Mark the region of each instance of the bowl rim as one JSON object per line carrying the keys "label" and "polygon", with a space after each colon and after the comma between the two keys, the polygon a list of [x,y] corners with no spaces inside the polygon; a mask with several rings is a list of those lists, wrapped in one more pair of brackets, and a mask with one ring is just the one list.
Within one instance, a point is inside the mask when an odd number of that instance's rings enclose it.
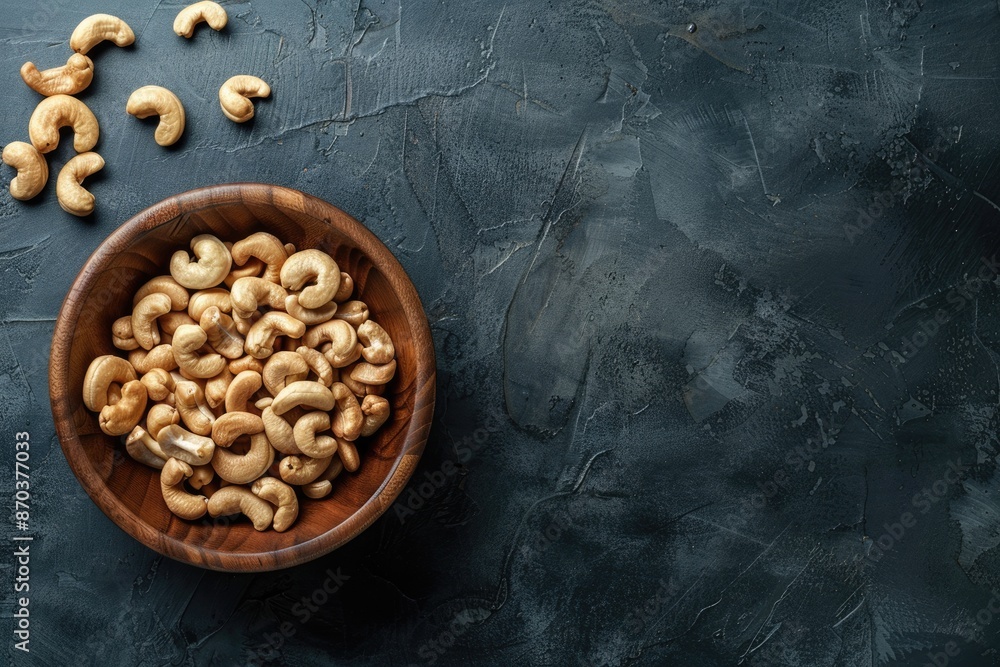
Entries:
{"label": "bowl rim", "polygon": [[[288,568],[328,554],[363,532],[392,505],[410,478],[426,444],[435,405],[436,360],[429,324],[416,288],[395,256],[367,227],[347,213],[324,200],[292,188],[270,184],[243,182],[208,186],[173,195],[135,214],[106,237],[85,261],[62,302],[53,330],[48,377],[50,400],[56,433],[68,465],[87,494],[113,523],[146,546],[163,555],[199,567],[228,572],[259,572]],[[281,549],[238,553],[189,544],[151,527],[116,497],[89,463],[73,423],[69,393],[55,388],[65,387],[69,372],[72,335],[87,295],[100,272],[86,269],[106,262],[145,233],[189,213],[228,204],[250,203],[288,209],[282,202],[301,202],[307,215],[333,226],[332,219],[350,238],[367,240],[370,251],[365,252],[372,264],[378,268],[401,300],[413,305],[403,311],[412,331],[413,347],[427,353],[417,356],[414,401],[403,444],[388,474],[370,498],[340,524],[311,539]]]}

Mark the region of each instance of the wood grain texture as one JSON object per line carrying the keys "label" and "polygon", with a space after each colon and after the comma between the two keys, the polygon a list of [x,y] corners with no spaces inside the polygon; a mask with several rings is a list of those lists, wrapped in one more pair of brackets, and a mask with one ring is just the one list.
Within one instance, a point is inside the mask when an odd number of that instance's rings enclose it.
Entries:
{"label": "wood grain texture", "polygon": [[[249,572],[289,567],[323,555],[350,540],[372,523],[392,502],[410,477],[426,443],[436,398],[434,349],[422,304],[408,276],[387,248],[360,223],[330,204],[292,189],[259,184],[232,184],[199,189],[173,197],[143,211],[117,229],[90,257],[66,296],[54,329],[49,375],[50,397],[58,437],[72,470],[95,503],[128,534],[166,556],[216,570]],[[235,242],[256,231],[267,231],[300,249],[317,248],[329,253],[355,280],[357,293],[370,305],[373,316],[391,335],[397,350],[397,373],[386,394],[392,406],[391,418],[362,450],[362,466],[357,474],[340,477],[331,496],[321,500],[303,499],[299,519],[288,532],[256,532],[247,521],[205,520],[192,522],[179,519],[168,511],[160,495],[158,473],[126,457],[119,441],[99,431],[97,416],[82,405],[82,379],[91,360],[98,355],[117,353],[110,340],[111,322],[131,310],[131,296],[145,280],[166,273],[170,255],[197,234],[208,233]]]}

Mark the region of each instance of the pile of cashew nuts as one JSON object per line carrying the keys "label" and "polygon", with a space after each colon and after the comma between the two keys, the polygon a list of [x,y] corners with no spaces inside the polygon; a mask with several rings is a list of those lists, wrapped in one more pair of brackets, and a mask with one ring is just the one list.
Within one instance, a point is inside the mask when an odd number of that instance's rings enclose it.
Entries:
{"label": "pile of cashew nuts", "polygon": [[331,494],[333,480],[345,469],[352,473],[360,467],[357,439],[372,436],[388,419],[391,405],[382,395],[396,371],[395,349],[389,334],[372,318],[365,302],[353,298],[354,282],[327,253],[314,249],[300,250],[262,231],[230,245],[207,233],[192,238],[189,251],[180,249],[171,256],[168,274],[149,279],[134,295],[132,312],[112,323],[112,343],[128,357],[111,354],[97,357],[89,366],[83,382],[83,403],[99,415],[99,427],[110,436],[123,436],[129,457],[159,470],[163,500],[174,515],[189,520],[243,513],[257,530],[286,531],[298,517],[297,486],[307,498],[319,499]]}
{"label": "pile of cashew nuts", "polygon": [[[74,148],[78,154],[67,161],[58,174],[56,188],[57,199],[62,208],[73,215],[86,216],[94,211],[95,197],[81,185],[86,178],[104,168],[104,159],[93,150],[99,139],[99,122],[87,105],[73,96],[85,90],[94,78],[94,63],[86,54],[99,43],[109,41],[122,48],[135,42],[134,32],[121,18],[106,14],[97,14],[84,19],[71,34],[69,45],[74,52],[65,65],[41,71],[31,62],[25,63],[20,72],[25,84],[46,98],[39,103],[29,119],[28,130],[30,143],[18,141],[7,144],[2,151],[2,161],[18,170],[10,185],[11,196],[20,200],[30,200],[42,192],[48,180],[49,172],[45,155],[58,147],[60,128],[70,126],[74,133]],[[184,107],[177,95],[162,86],[148,85],[135,90],[126,101],[126,112],[141,119],[158,115],[159,121],[153,138],[161,146],[171,146],[179,140],[184,132],[186,120]],[[225,116],[236,123],[246,122],[254,116],[253,98],[269,97],[271,88],[261,78],[248,75],[236,75],[224,82],[219,91],[220,105]],[[183,8],[174,20],[173,29],[178,36],[191,39],[197,24],[204,22],[218,32],[229,22],[225,9],[215,2],[205,0]]]}

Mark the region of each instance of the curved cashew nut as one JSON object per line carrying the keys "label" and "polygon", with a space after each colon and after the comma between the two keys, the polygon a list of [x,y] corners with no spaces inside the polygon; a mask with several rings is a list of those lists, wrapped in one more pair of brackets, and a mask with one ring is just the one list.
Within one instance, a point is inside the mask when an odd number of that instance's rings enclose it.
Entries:
{"label": "curved cashew nut", "polygon": [[229,313],[232,311],[232,307],[229,290],[217,287],[198,291],[191,295],[187,307],[187,313],[195,322],[199,322],[203,316],[205,311],[212,307],[218,308],[220,312]]}
{"label": "curved cashew nut", "polygon": [[265,232],[257,232],[234,244],[231,252],[234,262],[239,266],[244,266],[249,259],[254,258],[258,259],[266,265],[263,279],[272,283],[278,283],[280,279],[280,270],[288,256],[282,243],[277,237]]}
{"label": "curved cashew nut", "polygon": [[345,272],[341,272],[341,284],[334,296],[334,301],[338,303],[338,304],[349,300],[353,292],[354,286],[354,282],[351,276]]}
{"label": "curved cashew nut", "polygon": [[346,321],[354,328],[360,327],[360,325],[370,317],[369,309],[366,303],[358,300],[352,300],[340,304],[337,312],[334,316],[334,318]]}
{"label": "curved cashew nut", "polygon": [[274,458],[274,450],[263,433],[250,435],[251,449],[245,454],[238,454],[221,447],[216,448],[212,461],[212,465],[219,477],[233,484],[247,484],[259,478],[272,465]]}
{"label": "curved cashew nut", "polygon": [[93,61],[86,56],[75,52],[69,58],[66,65],[41,71],[31,62],[25,63],[20,70],[21,77],[31,89],[46,97],[58,94],[75,95],[87,88],[92,81],[94,73]]}
{"label": "curved cashew nut", "polygon": [[237,75],[226,81],[219,90],[219,98],[221,107],[227,118],[237,123],[243,123],[254,117],[255,110],[253,104],[249,98],[265,98],[270,96],[270,88],[267,83],[258,77],[247,75]]}
{"label": "curved cashew nut", "polygon": [[360,435],[364,437],[368,437],[372,435],[388,420],[390,413],[390,405],[387,399],[380,396],[370,395],[366,395],[361,404],[361,409],[364,415],[364,420]]}
{"label": "curved cashew nut", "polygon": [[209,0],[204,0],[183,8],[176,17],[173,24],[173,30],[178,35],[189,39],[193,36],[196,25],[205,21],[213,30],[220,31],[227,25],[228,17],[225,9],[218,4]]}
{"label": "curved cashew nut", "polygon": [[94,212],[95,198],[93,194],[81,186],[85,178],[103,169],[105,164],[104,159],[96,152],[83,152],[68,160],[58,174],[56,188],[57,200],[62,209],[71,214],[82,217]]}
{"label": "curved cashew nut", "polygon": [[205,399],[210,408],[215,409],[222,405],[228,392],[228,388],[235,377],[228,368],[228,364],[224,364],[219,374],[207,380],[204,391]]}
{"label": "curved cashew nut", "polygon": [[332,421],[332,429],[336,437],[351,441],[355,440],[360,436],[364,423],[364,415],[355,395],[345,384],[337,382],[333,384],[331,389],[337,408]]}
{"label": "curved cashew nut", "polygon": [[332,410],[335,403],[331,389],[317,382],[309,381],[296,381],[289,384],[278,393],[270,407],[275,415],[281,415],[295,407],[302,406],[326,412]]}
{"label": "curved cashew nut", "polygon": [[206,465],[211,461],[215,450],[215,442],[210,438],[192,433],[175,424],[166,426],[157,434],[156,439],[164,453],[171,457],[179,459],[194,466]]}
{"label": "curved cashew nut", "polygon": [[156,293],[163,293],[170,297],[172,310],[183,310],[188,307],[189,299],[189,295],[188,291],[170,276],[162,275],[153,278],[142,285],[133,297],[133,305],[138,304],[142,299],[151,294]]}
{"label": "curved cashew nut", "polygon": [[127,434],[141,421],[147,402],[147,394],[145,386],[136,379],[125,383],[121,390],[122,394],[120,399],[112,405],[106,405],[100,410],[99,421],[100,428],[108,435],[117,436]]}
{"label": "curved cashew nut", "polygon": [[237,330],[234,320],[215,306],[211,306],[202,313],[199,324],[206,333],[208,342],[211,347],[223,356],[229,359],[237,359],[243,356],[244,352],[245,339]]}
{"label": "curved cashew nut", "polygon": [[131,320],[131,316],[125,316],[115,320],[112,326],[112,341],[116,348],[126,351],[137,349],[140,345],[135,340],[132,333]]}
{"label": "curved cashew nut", "polygon": [[193,473],[188,480],[188,484],[194,489],[199,490],[212,482],[215,476],[215,472],[211,465],[204,465],[193,467]]}
{"label": "curved cashew nut", "polygon": [[279,473],[283,481],[289,484],[298,485],[307,484],[316,480],[329,466],[332,457],[325,457],[316,459],[303,455],[292,455],[281,459],[279,466]]}
{"label": "curved cashew nut", "polygon": [[140,463],[156,469],[162,469],[165,463],[165,459],[160,457],[156,452],[163,453],[156,442],[143,427],[138,425],[133,428],[126,441],[126,450],[130,457]]}
{"label": "curved cashew nut", "polygon": [[259,497],[269,502],[277,507],[273,519],[273,527],[275,531],[282,532],[288,529],[297,518],[299,509],[298,502],[294,489],[278,479],[271,477],[264,477],[255,481],[250,490]]}
{"label": "curved cashew nut", "polygon": [[305,333],[306,325],[284,312],[276,311],[271,311],[266,313],[255,323],[251,327],[246,336],[245,343],[245,351],[260,360],[273,354],[273,346],[277,336],[282,335],[294,338],[300,338]]}
{"label": "curved cashew nut", "polygon": [[215,492],[208,501],[208,512],[213,517],[241,513],[248,517],[257,531],[264,531],[271,525],[274,513],[270,505],[247,489],[241,486],[227,486]]}
{"label": "curved cashew nut", "polygon": [[126,112],[140,119],[144,119],[153,115],[159,116],[159,121],[154,137],[157,144],[165,147],[176,143],[182,135],[185,127],[185,110],[180,100],[174,93],[167,89],[159,86],[148,85],[135,90],[130,96],[126,105]]}
{"label": "curved cashew nut", "polygon": [[340,287],[341,271],[332,257],[322,251],[314,249],[306,249],[298,252],[288,258],[282,266],[280,272],[281,285],[287,289],[300,292],[298,302],[302,307],[315,309],[322,307],[331,301]]}
{"label": "curved cashew nut", "polygon": [[330,456],[336,451],[336,447],[323,447],[324,441],[317,440],[317,433],[328,430],[332,424],[328,413],[316,411],[308,413],[297,420],[293,428],[293,435],[297,447],[304,454],[313,458],[321,458]]}
{"label": "curved cashew nut", "polygon": [[135,41],[135,36],[131,28],[121,19],[115,16],[106,14],[95,14],[84,19],[74,30],[69,41],[70,48],[77,53],[85,54],[102,41],[111,41],[120,47],[128,46]]}
{"label": "curved cashew nut", "polygon": [[10,183],[10,191],[13,198],[20,200],[30,200],[41,192],[47,182],[49,173],[46,158],[32,144],[17,141],[8,144],[3,148],[2,159],[4,163],[17,169],[17,174]]}
{"label": "curved cashew nut", "polygon": [[245,277],[237,280],[232,286],[230,296],[233,312],[245,318],[249,318],[258,308],[261,303],[273,309],[283,309],[287,292],[279,285],[261,278],[253,277]]}
{"label": "curved cashew nut", "polygon": [[304,358],[296,352],[280,351],[273,354],[266,363],[262,375],[263,384],[272,396],[276,396],[288,383],[308,379],[309,367]]}
{"label": "curved cashew nut", "polygon": [[263,262],[256,258],[250,258],[243,267],[233,267],[224,281],[227,287],[231,288],[235,281],[243,277],[259,277],[265,266]]}
{"label": "curved cashew nut", "polygon": [[282,417],[275,414],[269,405],[263,408],[261,417],[264,425],[265,433],[271,445],[282,454],[291,455],[296,455],[301,453],[295,443],[294,431],[292,426]]}
{"label": "curved cashew nut", "polygon": [[397,364],[394,359],[385,364],[376,365],[365,362],[358,363],[351,372],[350,376],[353,380],[371,385],[383,385],[390,381],[394,376]]}
{"label": "curved cashew nut", "polygon": [[128,361],[114,355],[103,355],[94,359],[89,366],[83,381],[83,402],[88,409],[95,412],[99,412],[109,403],[108,396],[109,389],[113,382],[121,385],[136,380],[136,371]]}
{"label": "curved cashew nut", "polygon": [[251,370],[261,374],[263,370],[263,362],[249,355],[244,356],[229,363],[229,367],[232,372],[238,374],[244,371]]}
{"label": "curved cashew nut", "polygon": [[47,153],[55,149],[59,143],[59,131],[62,127],[71,126],[74,132],[74,149],[79,153],[84,153],[94,148],[99,138],[99,124],[93,113],[82,101],[68,95],[58,94],[44,99],[37,105],[30,118],[28,127],[30,142],[42,153]]}
{"label": "curved cashew nut", "polygon": [[262,377],[260,373],[250,370],[238,373],[229,385],[225,399],[225,409],[227,413],[240,412],[248,412],[248,406],[251,396],[262,387]]}
{"label": "curved cashew nut", "polygon": [[165,335],[173,336],[177,328],[183,325],[198,325],[198,322],[194,320],[184,311],[175,310],[160,316],[157,321],[161,334],[161,339]]}
{"label": "curved cashew nut", "polygon": [[167,396],[173,393],[175,386],[174,379],[168,371],[159,368],[155,368],[146,373],[139,379],[146,388],[149,398],[155,401],[161,401],[166,400]]}
{"label": "curved cashew nut", "polygon": [[155,292],[145,297],[134,306],[131,321],[132,336],[144,350],[150,350],[160,344],[160,333],[157,323],[157,318],[171,311],[171,299],[167,294],[160,292]]}
{"label": "curved cashew nut", "polygon": [[213,425],[216,419],[214,414],[205,401],[204,393],[200,385],[194,381],[182,380],[175,383],[175,406],[187,428],[199,436],[206,436],[212,433]]}
{"label": "curved cashew nut", "polygon": [[151,407],[146,417],[146,431],[153,439],[157,438],[160,432],[164,427],[175,424],[179,424],[180,420],[180,414],[175,407],[169,405],[164,403],[158,403]]}
{"label": "curved cashew nut", "polygon": [[255,435],[264,431],[264,425],[261,417],[245,412],[227,412],[214,421],[211,433],[212,438],[218,446],[229,447],[239,437],[245,435]]}
{"label": "curved cashew nut", "polygon": [[319,382],[330,387],[335,380],[335,375],[334,370],[329,362],[323,354],[316,350],[303,345],[298,347],[296,351],[305,361],[309,368],[317,377]]}
{"label": "curved cashew nut", "polygon": [[284,304],[286,312],[308,325],[314,325],[322,323],[332,319],[337,310],[338,304],[333,300],[319,308],[313,309],[304,308],[299,303],[299,295],[295,294],[291,294],[286,297]]}
{"label": "curved cashew nut", "polygon": [[336,439],[338,446],[337,452],[345,468],[349,472],[356,472],[360,466],[360,458],[356,446],[351,442],[339,437]]}
{"label": "curved cashew nut", "polygon": [[199,349],[207,343],[207,334],[199,325],[181,325],[176,330],[173,336],[172,344],[174,357],[181,370],[196,378],[211,378],[219,374],[227,364],[227,360],[217,353],[200,354]]}
{"label": "curved cashew nut", "polygon": [[229,273],[232,261],[228,248],[215,236],[208,234],[200,234],[191,240],[190,246],[197,260],[193,263],[185,250],[179,250],[172,255],[170,263],[170,274],[178,283],[187,288],[201,290],[219,285]]}
{"label": "curved cashew nut", "polygon": [[385,364],[392,360],[395,356],[394,346],[388,333],[374,320],[369,319],[362,323],[357,330],[358,339],[363,345],[362,356],[369,362],[373,364]]}
{"label": "curved cashew nut", "polygon": [[332,459],[326,470],[314,481],[302,486],[303,494],[307,497],[314,499],[320,499],[330,494],[332,490],[332,482],[344,469],[343,462],[338,458]]}
{"label": "curved cashew nut", "polygon": [[148,351],[140,349],[129,351],[128,360],[137,373],[146,373],[155,368],[161,368],[168,371],[176,369],[179,365],[175,362],[172,344],[161,344]]}
{"label": "curved cashew nut", "polygon": [[356,361],[360,353],[358,349],[358,338],[355,330],[346,320],[334,319],[309,328],[303,338],[303,342],[306,347],[317,348],[325,342],[329,341],[332,347],[323,353],[334,368],[340,368]]}
{"label": "curved cashew nut", "polygon": [[184,488],[183,483],[186,478],[190,478],[194,475],[194,471],[188,463],[171,457],[163,466],[160,478],[162,495],[167,506],[173,514],[183,519],[193,520],[201,517],[207,512],[208,497],[188,493]]}

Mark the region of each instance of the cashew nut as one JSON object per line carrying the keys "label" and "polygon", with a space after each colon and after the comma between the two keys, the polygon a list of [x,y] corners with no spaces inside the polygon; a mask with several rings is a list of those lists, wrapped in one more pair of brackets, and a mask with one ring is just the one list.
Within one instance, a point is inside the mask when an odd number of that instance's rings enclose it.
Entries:
{"label": "cashew nut", "polygon": [[188,480],[188,484],[194,489],[199,490],[212,482],[215,476],[215,472],[209,463],[208,465],[197,466],[193,467],[193,473]]}
{"label": "cashew nut", "polygon": [[320,499],[330,494],[332,490],[332,482],[344,469],[343,462],[338,458],[334,458],[330,462],[326,470],[314,481],[302,486],[303,494],[307,497],[314,499]]}
{"label": "cashew nut", "polygon": [[245,339],[236,329],[233,319],[224,313],[217,306],[211,306],[202,313],[199,324],[206,333],[209,345],[223,356],[229,359],[237,359],[243,356],[244,352]]}
{"label": "cashew nut", "polygon": [[313,325],[322,323],[331,319],[337,311],[338,305],[334,300],[319,308],[313,309],[303,308],[299,303],[299,295],[295,294],[291,294],[286,297],[284,304],[285,310],[291,315],[308,325]]}
{"label": "cashew nut", "polygon": [[394,358],[395,354],[394,346],[388,333],[374,320],[368,319],[357,328],[357,338],[363,345],[362,356],[369,362],[373,364],[386,364]]}
{"label": "cashew nut", "polygon": [[[179,311],[188,307],[189,297],[188,291],[170,276],[162,275],[153,278],[140,287],[133,298],[133,305],[138,304],[142,299],[151,294],[156,293],[163,293],[170,297],[171,305],[171,309]],[[192,323],[196,323],[195,319]]]}
{"label": "cashew nut", "polygon": [[188,314],[195,322],[199,322],[203,316],[205,311],[213,307],[224,313],[230,313],[232,308],[229,290],[217,287],[198,291],[191,295],[187,307]]}
{"label": "cashew nut", "polygon": [[273,528],[278,532],[282,532],[288,529],[297,518],[299,509],[298,502],[294,489],[276,478],[270,477],[264,477],[255,481],[251,488],[253,493],[277,507],[273,519]]}
{"label": "cashew nut", "polygon": [[146,417],[146,431],[155,439],[161,430],[166,426],[180,423],[180,414],[176,408],[165,403],[158,403],[151,407]]}
{"label": "cashew nut", "polygon": [[232,286],[230,296],[233,312],[245,318],[249,318],[258,308],[262,303],[273,309],[283,309],[287,293],[284,288],[277,284],[258,277],[245,277],[237,280]]}
{"label": "cashew nut", "polygon": [[245,454],[238,454],[225,448],[217,447],[212,460],[212,465],[219,477],[233,484],[247,484],[257,479],[270,467],[274,459],[274,450],[263,433],[250,435],[251,449]]}
{"label": "cashew nut", "polygon": [[159,455],[163,453],[158,444],[143,427],[138,425],[133,428],[126,441],[126,450],[130,457],[140,463],[156,469],[162,469],[166,460]]}
{"label": "cashew nut", "polygon": [[210,378],[218,375],[227,364],[227,360],[217,353],[200,354],[199,350],[207,343],[207,333],[199,325],[182,325],[175,330],[172,343],[174,358],[181,370],[196,378]]}
{"label": "cashew nut", "polygon": [[156,438],[163,452],[169,456],[179,459],[194,466],[207,465],[212,459],[215,449],[215,442],[210,438],[192,433],[177,425],[168,425],[161,429]]}
{"label": "cashew nut", "polygon": [[330,389],[320,383],[311,381],[296,381],[289,384],[278,393],[270,407],[274,414],[281,415],[295,407],[301,406],[327,412],[333,409],[335,403],[333,394]]}
{"label": "cashew nut", "polygon": [[336,437],[351,441],[355,440],[360,436],[364,423],[364,415],[355,395],[345,384],[337,382],[333,384],[331,389],[337,408],[332,421],[332,429]]}
{"label": "cashew nut", "polygon": [[62,127],[71,126],[74,132],[74,148],[77,153],[84,153],[94,148],[99,138],[99,124],[93,113],[82,101],[68,95],[58,94],[44,99],[37,105],[30,118],[28,127],[30,141],[39,152],[47,153],[55,149],[59,143],[59,131]]}
{"label": "cashew nut", "polygon": [[132,333],[131,322],[131,316],[125,316],[115,320],[112,326],[112,341],[116,348],[126,351],[134,350],[140,345],[136,342]]}
{"label": "cashew nut", "polygon": [[167,396],[173,393],[175,386],[174,379],[168,371],[158,368],[154,368],[147,373],[143,374],[140,380],[147,390],[148,397],[154,401],[162,401],[166,400]]}
{"label": "cashew nut", "polygon": [[358,363],[351,372],[350,376],[353,380],[367,384],[374,385],[380,385],[385,384],[393,378],[397,365],[394,359],[385,364],[376,365],[365,362]]}
{"label": "cashew nut", "polygon": [[108,435],[117,436],[127,434],[141,421],[147,402],[147,394],[145,386],[136,379],[125,383],[121,390],[121,398],[112,405],[106,405],[101,409],[99,417],[99,427]]}
{"label": "cashew nut", "polygon": [[192,38],[197,23],[206,22],[213,30],[220,31],[227,25],[228,17],[225,9],[215,2],[204,0],[185,7],[179,12],[174,21],[173,30],[179,37]]}
{"label": "cashew nut", "polygon": [[138,373],[146,373],[155,368],[161,368],[168,371],[176,369],[177,365],[173,355],[172,344],[161,344],[148,351],[140,349],[130,351],[128,357],[128,361]]}
{"label": "cashew nut", "polygon": [[167,294],[160,292],[154,292],[145,297],[134,306],[131,321],[132,336],[144,350],[149,350],[160,344],[160,333],[157,323],[157,318],[171,311],[171,299]]}
{"label": "cashew nut", "polygon": [[187,252],[183,250],[176,251],[170,260],[170,273],[177,282],[186,288],[201,290],[221,284],[229,272],[232,262],[228,248],[215,236],[208,234],[201,234],[191,239],[190,246],[197,260],[192,262]]}
{"label": "cashew nut", "polygon": [[330,387],[335,380],[335,372],[331,365],[324,355],[317,350],[308,347],[303,345],[298,347],[296,351],[305,361],[310,369],[317,377],[319,382]]}
{"label": "cashew nut", "polygon": [[335,261],[327,254],[317,249],[306,249],[298,252],[288,258],[282,266],[280,272],[281,285],[290,290],[301,291],[298,295],[298,304],[305,308],[317,309],[330,303],[340,286],[341,272]]}
{"label": "cashew nut", "polygon": [[203,389],[197,382],[185,380],[175,382],[175,406],[186,426],[194,433],[201,436],[208,436],[212,431],[213,425],[216,419],[214,414],[205,401]]}
{"label": "cashew nut", "polygon": [[77,53],[86,54],[95,46],[103,41],[111,41],[121,48],[127,46],[135,42],[135,36],[131,28],[120,18],[106,14],[95,14],[84,19],[74,30],[69,41],[70,48]]}
{"label": "cashew nut", "polygon": [[75,95],[87,88],[92,81],[94,73],[92,60],[86,56],[75,52],[69,58],[66,65],[41,71],[31,62],[25,63],[20,70],[21,77],[31,89],[46,97],[58,94]]}
{"label": "cashew nut", "polygon": [[219,93],[220,105],[226,117],[237,123],[243,123],[254,117],[254,106],[249,98],[265,98],[270,96],[270,88],[267,83],[258,77],[247,75],[237,75],[226,81],[221,87]]}
{"label": "cashew nut", "polygon": [[154,137],[157,144],[165,147],[176,143],[182,135],[185,127],[185,110],[180,100],[174,93],[167,89],[159,86],[148,85],[135,90],[128,99],[126,107],[126,112],[140,119],[144,119],[154,115],[159,116],[159,122]]}
{"label": "cashew nut", "polygon": [[211,433],[212,438],[220,447],[229,447],[239,436],[256,434],[264,432],[264,424],[260,417],[247,412],[227,412],[214,421]]}
{"label": "cashew nut", "polygon": [[349,300],[353,292],[354,286],[354,282],[351,276],[345,272],[341,272],[341,281],[340,286],[334,296],[334,301],[338,303],[338,304]]}
{"label": "cashew nut", "polygon": [[345,468],[349,472],[356,472],[360,466],[360,458],[356,447],[353,442],[350,442],[342,438],[336,437],[338,448],[337,452]]}
{"label": "cashew nut", "polygon": [[102,157],[94,152],[83,152],[68,160],[58,174],[56,188],[57,199],[62,209],[71,214],[82,217],[88,215],[94,211],[95,199],[94,195],[81,186],[85,178],[103,169],[105,163]]}
{"label": "cashew nut", "polygon": [[304,358],[296,352],[280,351],[273,354],[266,363],[262,375],[263,384],[272,396],[276,396],[288,383],[308,379],[309,367]]}
{"label": "cashew nut", "polygon": [[308,413],[297,420],[293,428],[293,436],[297,447],[304,454],[313,458],[320,458],[333,455],[337,447],[322,447],[324,441],[317,441],[317,433],[330,429],[331,421],[328,413],[316,411]]}
{"label": "cashew nut", "polygon": [[280,279],[280,270],[288,256],[281,241],[271,234],[264,232],[257,232],[234,244],[231,251],[234,262],[239,266],[243,266],[249,259],[254,258],[258,259],[266,265],[263,279],[272,283],[278,283]]}
{"label": "cashew nut", "polygon": [[161,489],[164,501],[172,513],[183,519],[193,520],[201,517],[206,513],[208,506],[208,500],[205,496],[188,493],[184,488],[183,481],[194,474],[192,467],[187,463],[176,458],[170,458],[164,466],[160,477]]}
{"label": "cashew nut", "polygon": [[265,531],[271,524],[274,514],[270,505],[247,489],[241,486],[227,486],[215,492],[208,501],[208,512],[213,517],[241,513],[248,517],[257,531]]}
{"label": "cashew nut", "polygon": [[294,431],[292,426],[282,417],[275,414],[270,406],[266,406],[262,410],[261,418],[264,425],[265,433],[272,447],[281,453],[295,455],[301,453],[295,443]]}
{"label": "cashew nut", "polygon": [[255,371],[249,370],[238,373],[229,385],[225,399],[225,408],[227,413],[236,412],[247,412],[250,398],[262,385],[262,375]]}
{"label": "cashew nut", "polygon": [[368,437],[374,434],[388,419],[390,415],[390,405],[388,400],[380,396],[370,395],[366,395],[361,404],[361,409],[364,415],[364,420],[360,435],[364,437]]}
{"label": "cashew nut", "polygon": [[34,146],[28,143],[18,141],[7,144],[4,148],[2,154],[2,159],[4,163],[17,169],[17,174],[10,183],[10,191],[13,198],[20,200],[29,200],[36,196],[43,190],[48,178],[48,167],[46,159]]}
{"label": "cashew nut", "polygon": [[221,371],[215,376],[206,380],[204,392],[206,402],[210,408],[215,409],[223,405],[230,385],[234,378],[234,376],[228,368],[228,364],[224,364]]}
{"label": "cashew nut", "polygon": [[123,385],[136,379],[136,372],[132,365],[123,359],[114,355],[103,355],[94,359],[89,366],[83,381],[83,403],[90,411],[99,412],[109,403],[108,394],[111,383],[117,383]]}
{"label": "cashew nut", "polygon": [[[307,484],[316,480],[329,466],[332,457],[314,458],[303,455],[291,455],[282,459],[279,465],[279,473],[283,481],[289,484],[298,485]],[[319,436],[323,438],[329,436]]]}
{"label": "cashew nut", "polygon": [[352,300],[340,304],[337,312],[334,316],[334,318],[346,321],[353,327],[356,328],[369,318],[369,309],[366,303],[358,300]]}
{"label": "cashew nut", "polygon": [[230,362],[229,367],[232,372],[238,374],[244,371],[251,370],[258,373],[262,373],[264,365],[262,361],[249,355],[243,357]]}
{"label": "cashew nut", "polygon": [[255,323],[251,327],[246,336],[245,343],[246,352],[255,357],[261,359],[270,356],[273,352],[273,346],[277,336],[283,335],[298,339],[305,333],[306,325],[284,312],[276,311],[271,311],[266,313]]}
{"label": "cashew nut", "polygon": [[344,320],[334,319],[309,328],[303,338],[303,342],[306,347],[317,348],[323,343],[329,341],[332,347],[324,354],[333,367],[340,368],[356,361],[359,356],[357,333],[351,325]]}

